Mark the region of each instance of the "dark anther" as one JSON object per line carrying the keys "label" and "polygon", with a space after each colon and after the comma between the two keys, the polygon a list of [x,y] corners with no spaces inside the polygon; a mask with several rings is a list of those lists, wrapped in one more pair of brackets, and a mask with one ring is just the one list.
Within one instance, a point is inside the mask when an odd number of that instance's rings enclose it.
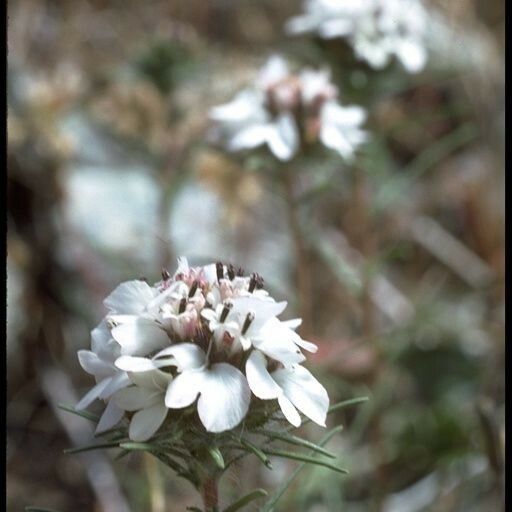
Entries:
{"label": "dark anther", "polygon": [[163,268],[161,272],[162,279],[164,280],[164,281],[169,279],[171,277],[169,271]]}
{"label": "dark anther", "polygon": [[243,334],[241,335],[246,335],[245,334],[249,328],[255,317],[254,313],[250,312],[246,315],[246,316],[242,329],[241,333]]}
{"label": "dark anther", "polygon": [[226,319],[229,312],[232,308],[233,307],[233,303],[231,302],[225,302],[224,305],[224,307],[221,313],[219,321],[221,323],[223,323]]}
{"label": "dark anther", "polygon": [[237,272],[236,270],[236,275],[240,277],[243,277],[244,275],[244,269],[243,271],[242,267],[238,267]]}
{"label": "dark anther", "polygon": [[186,298],[182,298],[180,301],[178,313],[180,314],[184,312],[187,304],[187,300]]}
{"label": "dark anther", "polygon": [[251,276],[249,286],[249,292],[253,292],[255,288],[259,289],[263,288],[264,279],[258,274],[254,272]]}
{"label": "dark anther", "polygon": [[230,280],[233,280],[235,276],[235,269],[233,265],[231,264],[229,264],[227,268],[227,270],[228,276]]}
{"label": "dark anther", "polygon": [[216,268],[217,278],[219,282],[223,277],[224,279],[224,270],[222,262],[217,262],[216,264]]}
{"label": "dark anther", "polygon": [[148,282],[148,279],[146,277],[142,276],[143,277],[139,277],[140,282],[141,281]]}
{"label": "dark anther", "polygon": [[198,281],[194,281],[191,286],[189,292],[188,297],[190,298],[194,296],[197,290],[198,286]]}

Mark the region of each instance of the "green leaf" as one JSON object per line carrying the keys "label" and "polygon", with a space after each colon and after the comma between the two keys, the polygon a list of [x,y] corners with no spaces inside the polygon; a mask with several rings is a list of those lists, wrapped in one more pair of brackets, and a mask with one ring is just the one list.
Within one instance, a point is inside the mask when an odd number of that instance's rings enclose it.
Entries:
{"label": "green leaf", "polygon": [[105,448],[116,448],[120,447],[119,443],[117,442],[105,442],[107,443],[102,443],[75,448],[70,449],[66,449],[65,448],[64,453],[69,454],[74,454],[82,452]]}
{"label": "green leaf", "polygon": [[245,439],[236,439],[248,450],[255,454],[267,468],[272,469],[272,466],[270,461],[263,451],[259,448]]}
{"label": "green leaf", "polygon": [[[272,512],[276,504],[289,487],[305,467],[307,463],[303,461],[293,472],[290,476],[276,491],[269,501],[268,500],[262,508],[260,512]],[[318,444],[319,446],[323,446],[329,442],[329,441],[334,435],[342,430],[341,426],[337,426],[327,433]]]}
{"label": "green leaf", "polygon": [[93,414],[86,411],[80,411],[75,409],[74,407],[63,404],[58,404],[58,407],[63,410],[74,414],[80,416],[93,422],[96,423],[99,421],[99,416]]}
{"label": "green leaf", "polygon": [[235,502],[226,508],[223,512],[234,512],[239,510],[246,505],[252,501],[261,497],[269,495],[266,490],[260,488],[253,491]]}
{"label": "green leaf", "polygon": [[162,449],[157,445],[156,445],[149,443],[129,442],[119,443],[119,447],[128,450],[134,450],[157,451]]}
{"label": "green leaf", "polygon": [[298,453],[281,450],[264,449],[264,454],[280,457],[291,459],[314,464],[322,466],[343,474],[348,474],[348,471],[346,469],[340,468],[326,461],[310,456]]}
{"label": "green leaf", "polygon": [[220,469],[225,469],[225,464],[224,459],[221,452],[220,451],[217,447],[207,447],[208,451],[210,455],[216,464]]}
{"label": "green leaf", "polygon": [[268,430],[262,429],[257,431],[257,433],[264,435],[273,439],[281,440],[281,441],[298,446],[309,448],[316,452],[324,455],[331,458],[335,458],[337,457],[328,451],[313,443],[300,437],[296,436],[283,432],[275,432]]}

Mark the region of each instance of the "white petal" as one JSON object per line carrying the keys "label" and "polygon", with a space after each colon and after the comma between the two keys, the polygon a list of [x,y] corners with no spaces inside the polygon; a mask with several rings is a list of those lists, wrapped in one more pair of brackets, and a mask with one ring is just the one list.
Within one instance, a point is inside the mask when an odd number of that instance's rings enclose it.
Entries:
{"label": "white petal", "polygon": [[95,433],[99,434],[108,430],[112,428],[120,421],[124,414],[124,411],[120,408],[110,399],[97,425]]}
{"label": "white petal", "polygon": [[408,40],[402,40],[396,50],[396,54],[408,72],[413,73],[421,71],[425,66],[427,59],[427,54],[425,48],[418,43]]}
{"label": "white petal", "polygon": [[352,20],[346,19],[335,19],[324,22],[319,28],[319,35],[325,39],[341,37],[350,34],[353,28],[353,24]]}
{"label": "white petal", "polygon": [[331,123],[327,124],[323,123],[320,132],[320,139],[325,146],[338,152],[344,159],[348,160],[353,156],[354,148],[347,139],[343,130],[334,124]]}
{"label": "white petal", "polygon": [[91,347],[92,351],[98,354],[103,351],[109,346],[109,342],[112,338],[109,327],[108,329],[106,318],[102,322],[91,331]]}
{"label": "white petal", "polygon": [[135,411],[155,404],[161,401],[161,392],[140,387],[133,386],[128,388],[122,389],[115,393],[111,398],[121,409],[128,411]]}
{"label": "white petal", "polygon": [[257,147],[263,144],[267,141],[270,130],[273,130],[266,124],[259,124],[254,124],[244,128],[234,135],[228,143],[228,149],[231,151],[238,151],[244,149],[249,149]]}
{"label": "white petal", "polygon": [[317,424],[324,426],[328,407],[329,407],[329,399],[325,389],[312,375],[308,370],[301,366],[295,365],[293,367],[281,369],[272,373],[272,377],[283,390],[285,395],[293,404],[299,410]]}
{"label": "white petal", "polygon": [[78,410],[82,410],[86,408],[95,400],[99,397],[101,393],[109,383],[111,379],[107,378],[102,380],[98,383],[86,393],[74,408]]}
{"label": "white petal", "polygon": [[297,319],[293,319],[281,322],[282,324],[291,329],[295,329],[299,327],[302,323],[302,319],[298,318]]}
{"label": "white petal", "polygon": [[203,371],[198,371],[190,370],[178,375],[169,384],[165,397],[165,403],[168,408],[174,408],[178,409],[186,407],[192,404],[195,400],[201,389],[203,378]]}
{"label": "white petal", "polygon": [[113,364],[105,361],[99,358],[98,355],[93,352],[86,350],[78,350],[78,356],[79,362],[83,369],[88,373],[100,378],[105,377],[111,376],[115,372],[115,368]]}
{"label": "white petal", "polygon": [[143,356],[153,351],[167,346],[170,342],[168,335],[153,321],[145,318],[139,318],[132,323],[121,324],[112,330],[112,334],[114,338],[121,346],[121,354],[126,355],[132,355]]}
{"label": "white petal", "polygon": [[283,413],[285,417],[290,423],[296,427],[299,427],[301,424],[301,419],[300,415],[297,411],[294,406],[284,394],[280,394],[278,398],[278,402]]}
{"label": "white petal", "polygon": [[157,390],[162,393],[166,391],[169,383],[172,379],[172,375],[168,373],[164,372],[160,370],[154,370],[150,371],[136,373],[130,373],[129,376],[130,380],[137,386],[145,388],[152,390]]}
{"label": "white petal", "polygon": [[202,367],[204,365],[206,356],[203,350],[197,345],[190,343],[180,343],[167,348],[161,351],[153,357],[155,364],[158,364],[158,358],[166,356],[172,356],[175,360],[175,364],[180,372],[184,370],[195,369]]}
{"label": "white petal", "polygon": [[256,81],[257,86],[264,89],[287,77],[289,74],[288,66],[285,60],[282,56],[276,54],[271,56],[260,71]]}
{"label": "white petal", "polygon": [[248,384],[254,395],[261,399],[272,399],[276,398],[283,393],[281,389],[272,378],[268,371],[267,371],[265,358],[259,351],[253,351],[249,357],[246,364],[246,375]]}
{"label": "white petal", "polygon": [[120,356],[115,362],[116,367],[120,369],[125,371],[136,372],[145,372],[156,369],[157,365],[150,359],[142,357],[126,356]]}
{"label": "white petal", "polygon": [[299,136],[295,121],[292,115],[288,113],[281,115],[270,127],[266,135],[266,140],[272,153],[279,159],[285,161],[290,159],[297,151],[299,140]]}
{"label": "white petal", "polygon": [[120,284],[104,301],[105,307],[119,314],[137,314],[143,312],[146,306],[154,297],[156,293],[155,289],[150,287],[145,281],[139,280],[133,280]]}
{"label": "white petal", "polygon": [[104,399],[109,398],[112,394],[121,389],[129,385],[130,384],[130,380],[126,372],[119,371],[118,373],[109,379],[109,383],[107,385],[100,394],[99,398]]}
{"label": "white petal", "polygon": [[211,366],[209,370],[205,371],[197,407],[199,416],[206,429],[211,432],[220,432],[231,429],[238,425],[246,415],[250,402],[250,390],[244,375],[232,365],[225,363],[219,363]]}
{"label": "white petal", "polygon": [[129,436],[132,441],[141,442],[146,441],[152,437],[162,424],[167,416],[168,410],[163,404],[159,404],[143,409],[134,414],[131,420],[129,430]]}

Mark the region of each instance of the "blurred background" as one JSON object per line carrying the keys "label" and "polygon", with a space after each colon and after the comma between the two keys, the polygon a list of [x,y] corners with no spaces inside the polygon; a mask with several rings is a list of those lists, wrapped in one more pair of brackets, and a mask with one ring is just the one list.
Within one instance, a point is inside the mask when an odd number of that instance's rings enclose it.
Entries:
{"label": "blurred background", "polygon": [[[340,42],[284,35],[284,21],[302,11],[301,1],[170,0],[149,2],[17,0],[8,4],[8,54],[7,510],[18,511],[31,504],[57,511],[179,511],[200,503],[194,489],[152,460],[137,453],[116,461],[116,450],[66,456],[64,449],[89,443],[94,436],[89,422],[58,409],[59,402],[73,406],[92,384],[92,378],[80,369],[75,351],[89,347],[89,332],[103,317],[102,299],[121,281],[145,276],[151,282],[159,280],[162,266],[173,273],[177,256],[184,255],[195,265],[222,260],[261,274],[274,297],[289,300],[290,311],[305,318],[302,334],[321,347],[308,361],[334,401],[365,395],[371,400],[330,417],[329,424],[343,423],[345,429],[330,445],[350,472],[347,477],[319,468],[306,468],[276,508],[280,511],[412,512],[503,511],[504,399],[504,2],[497,0],[438,0],[425,3],[431,15],[428,65],[422,73],[410,76],[394,64],[379,73],[349,56]],[[293,160],[294,193],[302,239],[300,256],[281,189],[264,170],[265,158],[228,154],[208,143],[208,108],[227,101],[250,82],[268,55],[281,52],[300,65],[330,65],[345,104],[357,103],[367,109],[369,139],[352,165],[344,164],[333,151]],[[250,458],[224,478],[221,491],[225,503],[256,487],[276,488],[296,466],[291,461],[275,460],[273,472]],[[314,441],[323,434],[320,428],[308,425],[306,435]],[[296,291],[300,280],[309,292],[299,300]]]}

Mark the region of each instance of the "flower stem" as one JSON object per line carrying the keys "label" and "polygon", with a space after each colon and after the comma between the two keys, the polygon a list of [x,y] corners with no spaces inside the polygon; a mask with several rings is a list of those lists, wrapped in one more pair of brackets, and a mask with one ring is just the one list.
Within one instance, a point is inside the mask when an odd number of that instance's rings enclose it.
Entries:
{"label": "flower stem", "polygon": [[300,317],[302,317],[302,336],[308,336],[311,331],[311,309],[310,305],[311,291],[311,284],[308,251],[302,233],[298,211],[293,192],[293,179],[289,169],[283,169],[282,177],[287,210],[288,220],[294,246],[296,259],[296,275],[298,292]]}
{"label": "flower stem", "polygon": [[205,512],[216,512],[218,509],[218,488],[217,479],[213,477],[209,477],[204,480],[201,485],[201,489],[200,489],[205,509]]}

